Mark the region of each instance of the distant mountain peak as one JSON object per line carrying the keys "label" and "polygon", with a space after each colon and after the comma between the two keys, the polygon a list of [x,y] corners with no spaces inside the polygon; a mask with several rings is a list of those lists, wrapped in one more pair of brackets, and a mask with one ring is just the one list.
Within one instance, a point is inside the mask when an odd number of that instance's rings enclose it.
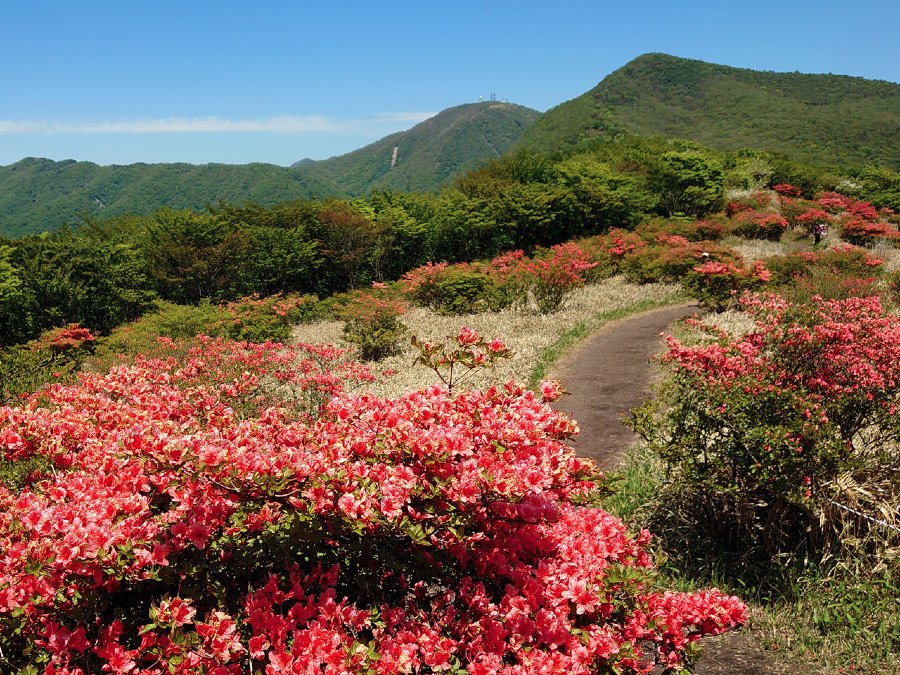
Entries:
{"label": "distant mountain peak", "polygon": [[811,163],[856,166],[871,164],[900,169],[900,84],[849,76],[767,72],[726,66],[659,53],[649,53],[637,57],[603,79],[595,88],[546,112],[519,140],[515,147],[548,152],[598,137],[614,138],[628,133],[644,136],[658,135],[696,141],[722,151],[746,147],[784,152]]}

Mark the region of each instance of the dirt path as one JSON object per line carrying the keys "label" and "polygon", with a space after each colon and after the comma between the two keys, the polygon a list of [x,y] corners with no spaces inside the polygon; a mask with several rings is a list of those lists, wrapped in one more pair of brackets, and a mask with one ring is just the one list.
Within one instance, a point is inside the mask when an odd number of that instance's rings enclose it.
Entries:
{"label": "dirt path", "polygon": [[607,325],[556,364],[549,377],[559,379],[571,395],[563,398],[555,407],[574,418],[580,426],[577,448],[579,455],[596,460],[601,468],[608,470],[613,468],[623,452],[635,439],[633,432],[621,423],[621,417],[650,396],[651,357],[664,349],[664,341],[658,336],[675,321],[698,312],[697,304],[683,304],[642,313]]}
{"label": "dirt path", "polygon": [[[559,362],[551,371],[550,378],[560,380],[571,395],[564,398],[555,406],[578,421],[580,432],[576,447],[579,454],[595,460],[602,469],[613,469],[625,450],[635,439],[633,432],[621,423],[622,416],[649,397],[653,368],[650,360],[653,355],[662,351],[665,345],[661,336],[674,321],[698,312],[697,304],[685,304],[651,311],[609,324],[599,331]],[[704,658],[693,671],[697,675],[776,675],[809,673],[805,669],[776,663],[745,630],[702,640]]]}

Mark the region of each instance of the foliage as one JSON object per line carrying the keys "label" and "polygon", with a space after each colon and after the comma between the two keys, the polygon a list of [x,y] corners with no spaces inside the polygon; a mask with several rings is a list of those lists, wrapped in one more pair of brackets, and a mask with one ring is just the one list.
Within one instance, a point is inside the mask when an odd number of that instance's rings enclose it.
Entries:
{"label": "foliage", "polygon": [[401,338],[406,328],[398,319],[406,310],[404,303],[388,296],[377,284],[372,292],[360,292],[353,294],[340,311],[340,316],[344,321],[343,336],[346,341],[356,346],[360,357],[365,361],[377,361],[396,352]]}
{"label": "foliage", "polygon": [[[451,396],[439,386],[393,399],[338,396],[316,420],[295,416],[283,402],[236,418],[233,405],[258,390],[259,369],[277,373],[294,361],[270,349],[209,341],[185,360],[144,360],[103,375],[84,374],[77,385],[55,386],[17,408],[0,408],[2,447],[7,462],[42,456],[55,466],[30,476],[15,494],[1,487],[0,638],[5,670],[25,672],[277,672],[295,669],[335,672],[590,672],[604,669],[640,673],[656,660],[672,670],[692,663],[700,635],[719,633],[744,621],[743,604],[716,591],[677,593],[656,591],[646,531],[630,538],[621,522],[597,508],[586,507],[603,477],[563,442],[575,432],[575,424],[517,385]],[[226,373],[246,371],[233,381]]]}
{"label": "foliage", "polygon": [[[733,502],[741,529],[751,541],[761,535],[770,554],[822,547],[847,515],[829,503],[852,498],[842,494],[849,483],[885,480],[895,488],[896,475],[888,468],[896,463],[897,407],[900,402],[900,330],[894,316],[886,312],[878,296],[831,301],[814,299],[810,305],[795,305],[776,295],[745,295],[741,302],[757,319],[757,331],[740,338],[728,339],[723,335],[714,343],[691,348],[671,338],[664,360],[673,370],[673,383],[660,404],[665,421],[658,427],[646,410],[634,418],[636,427],[686,483],[724,492]],[[858,493],[854,497],[857,510],[868,508]]]}
{"label": "foliage", "polygon": [[[422,342],[414,334],[411,339],[411,343],[419,352],[416,362],[433,371],[446,387],[449,395],[453,395],[454,389],[458,390],[461,382],[477,370],[492,368],[498,358],[510,358],[514,355],[501,340],[487,340],[469,327],[463,327],[457,336],[449,336],[441,343],[430,341]],[[545,396],[545,402],[552,400]]]}
{"label": "foliage", "polygon": [[724,203],[724,173],[720,163],[696,151],[673,151],[662,154],[658,164],[651,171],[650,186],[659,196],[659,209],[670,217],[678,213],[698,217],[711,212],[718,211]]}
{"label": "foliage", "polygon": [[778,240],[790,226],[787,219],[777,214],[752,211],[745,211],[738,214],[733,220],[731,227],[732,234],[749,239],[757,239]]}
{"label": "foliage", "polygon": [[225,228],[219,220],[212,215],[166,209],[156,212],[148,228],[146,251],[149,268],[161,297],[171,302],[194,304],[206,299],[215,300],[226,299],[240,278],[249,248],[249,237],[244,233]]}
{"label": "foliage", "polygon": [[894,122],[897,114],[898,84],[846,76],[764,72],[725,66],[658,53],[641,55],[607,76],[591,90],[544,113],[519,139],[513,148],[544,152],[632,135],[688,139],[722,151],[764,148],[775,152],[751,152],[738,157],[742,162],[754,156],[768,165],[755,175],[769,184],[790,183],[806,190],[819,180],[803,181],[781,161],[785,153],[805,163],[823,166],[880,166],[896,172],[900,167],[900,154]]}

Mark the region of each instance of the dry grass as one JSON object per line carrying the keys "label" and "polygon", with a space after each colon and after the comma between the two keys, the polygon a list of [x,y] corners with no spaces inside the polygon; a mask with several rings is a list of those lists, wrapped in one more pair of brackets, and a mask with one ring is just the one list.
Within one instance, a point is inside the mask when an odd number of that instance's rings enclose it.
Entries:
{"label": "dry grass", "polygon": [[796,250],[797,246],[791,242],[762,240],[753,240],[734,237],[728,237],[722,240],[722,244],[734,250],[740,254],[747,263],[776,256],[788,255]]}
{"label": "dry grass", "polygon": [[[418,352],[409,344],[408,337],[414,335],[423,340],[441,339],[445,336],[458,333],[460,327],[467,326],[487,337],[501,339],[516,353],[511,359],[501,360],[493,371],[481,371],[465,382],[463,386],[479,388],[510,380],[524,382],[528,380],[534,366],[555,343],[575,326],[587,323],[597,314],[626,309],[651,300],[660,301],[678,297],[681,291],[679,284],[634,285],[619,277],[615,277],[574,291],[568,296],[562,309],[551,315],[540,315],[520,310],[508,310],[456,316],[443,316],[422,308],[415,308],[403,315],[402,320],[409,330],[398,354],[371,365],[374,371],[396,371],[395,375],[365,387],[374,394],[387,397],[436,383],[436,375],[422,366],[412,367]],[[324,343],[346,346],[341,336],[343,323],[338,320],[296,326],[293,335],[297,341],[315,344]]]}

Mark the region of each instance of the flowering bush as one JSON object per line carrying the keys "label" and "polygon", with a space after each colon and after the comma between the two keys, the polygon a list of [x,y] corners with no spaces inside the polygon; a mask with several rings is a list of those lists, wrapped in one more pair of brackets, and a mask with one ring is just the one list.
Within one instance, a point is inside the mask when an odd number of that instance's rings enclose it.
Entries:
{"label": "flowering bush", "polygon": [[725,213],[729,218],[746,211],[755,211],[762,210],[772,205],[773,197],[769,192],[763,191],[757,191],[752,193],[747,197],[730,201],[726,204]]}
{"label": "flowering bush", "polygon": [[900,231],[884,222],[874,222],[858,219],[851,219],[841,223],[840,230],[840,237],[850,243],[857,246],[871,246],[880,240],[897,241],[900,237]]}
{"label": "flowering bush", "polygon": [[786,183],[784,184],[780,184],[773,186],[773,190],[783,196],[792,197],[800,197],[802,193],[801,189],[795,186]]}
{"label": "flowering bush", "polygon": [[41,334],[39,338],[26,344],[0,349],[0,405],[8,403],[16,397],[29,393],[49,380],[62,381],[68,378],[81,367],[83,362],[93,350],[96,337],[91,331],[76,324],[70,324],[67,326],[49,330]]}
{"label": "flowering bush", "polygon": [[809,208],[796,215],[794,222],[806,231],[811,234],[815,225],[819,223],[826,225],[830,224],[832,219],[829,214],[822,210],[813,208]]}
{"label": "flowering bush", "polygon": [[788,220],[779,214],[751,211],[747,211],[739,214],[733,221],[731,231],[738,236],[751,239],[759,239],[778,240],[789,227]]}
{"label": "flowering bush", "polygon": [[43,456],[54,468],[31,476],[16,493],[0,484],[0,647],[5,672],[84,673],[351,673],[466,672],[478,674],[644,672],[655,662],[679,669],[699,636],[721,632],[744,621],[744,605],[718,592],[656,592],[646,530],[631,538],[620,521],[597,508],[586,507],[603,479],[590,462],[578,459],[564,441],[577,431],[574,423],[517,385],[452,395],[438,386],[385,401],[368,395],[335,397],[318,420],[303,420],[282,408],[261,408],[256,416],[238,420],[229,405],[232,384],[215,387],[197,381],[206,359],[199,354],[187,364],[148,362],[82,377],[78,385],[54,385],[15,408],[0,408],[0,448],[8,462]]}
{"label": "flowering bush", "polygon": [[406,306],[400,301],[389,297],[378,288],[374,288],[372,292],[356,292],[339,312],[344,321],[343,335],[345,340],[355,345],[361,358],[366,361],[377,361],[397,351],[400,339],[407,328],[399,321],[399,316],[406,312]]}
{"label": "flowering bush", "polygon": [[847,210],[854,200],[852,198],[836,192],[822,192],[817,194],[815,200],[821,208],[830,213],[839,213]]}
{"label": "flowering bush", "polygon": [[562,305],[566,295],[571,291],[584,284],[585,274],[598,264],[590,260],[589,255],[575,244],[568,243],[556,245],[547,250],[537,250],[533,259],[522,263],[522,273],[541,313],[551,313],[557,311]]}
{"label": "flowering bush", "polygon": [[679,236],[692,242],[720,240],[724,234],[724,226],[719,217],[703,220],[686,220],[682,219],[664,220],[656,220],[642,224],[635,228],[635,232],[648,242],[657,239],[662,235],[670,235]]}
{"label": "flowering bush", "polygon": [[711,260],[694,267],[684,275],[681,281],[685,289],[710,309],[720,311],[728,307],[739,293],[750,290],[758,290],[771,279],[763,261],[756,261],[752,268],[748,269],[729,263],[724,263]]}
{"label": "flowering bush", "polygon": [[224,316],[216,322],[223,330],[217,330],[218,326],[211,326],[214,335],[221,334],[234,340],[254,342],[263,342],[267,341],[286,342],[290,339],[292,325],[311,318],[316,299],[311,299],[295,294],[285,296],[275,295],[262,298],[257,295],[242,298],[236,301],[225,303],[222,307]]}
{"label": "flowering bush", "polygon": [[678,240],[664,240],[645,247],[622,261],[621,268],[629,280],[638,283],[653,283],[663,281],[672,282],[680,280],[702,261],[704,252],[711,259],[727,264],[739,264],[742,258],[730,248],[711,242],[686,243]]}
{"label": "flowering bush", "polygon": [[[671,367],[675,382],[660,402],[660,410],[666,410],[662,426],[656,426],[649,416],[635,416],[636,425],[670,464],[678,468],[685,480],[730,495],[749,512],[762,511],[763,528],[781,525],[774,513],[792,503],[795,535],[815,539],[820,514],[835,511],[815,511],[840,492],[839,476],[874,472],[885,477],[898,460],[895,440],[900,429],[900,326],[876,296],[796,305],[774,295],[747,294],[741,302],[757,319],[757,331],[736,340],[722,336],[713,344],[691,347],[669,338],[669,350],[662,360]],[[784,542],[790,551],[798,547],[797,539]],[[754,520],[749,529],[755,531],[759,523]]]}

